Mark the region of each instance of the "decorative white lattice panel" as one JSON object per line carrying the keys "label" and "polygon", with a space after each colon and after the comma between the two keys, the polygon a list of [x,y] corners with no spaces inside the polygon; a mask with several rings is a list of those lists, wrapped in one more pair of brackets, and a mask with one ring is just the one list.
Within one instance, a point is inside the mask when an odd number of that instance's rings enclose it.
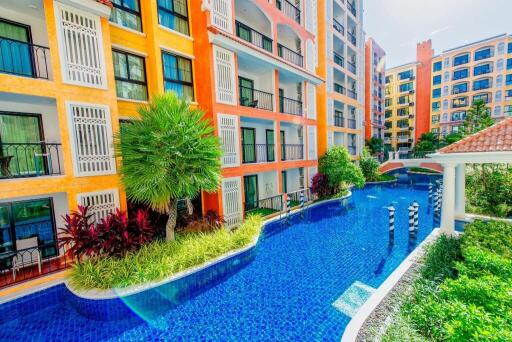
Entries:
{"label": "decorative white lattice panel", "polygon": [[68,103],[68,111],[73,151],[74,167],[76,176],[84,176],[110,174],[115,173],[116,169],[113,148],[113,144],[111,122],[109,108],[105,106],[86,104]]}
{"label": "decorative white lattice panel", "polygon": [[102,34],[100,20],[98,16],[83,12],[77,9],[56,3],[56,17],[63,77],[64,82],[73,84],[80,85],[104,88],[106,86],[105,59],[103,51]]}
{"label": "decorative white lattice panel", "polygon": [[316,126],[312,125],[308,125],[308,160],[316,160],[317,158],[317,141]]}
{"label": "decorative white lattice panel", "polygon": [[241,177],[233,177],[231,178],[224,178],[222,181],[222,190],[223,212],[223,217],[225,221],[225,225],[228,229],[236,226],[240,224],[242,220],[242,205],[241,182]]}
{"label": "decorative white lattice panel", "polygon": [[109,214],[115,212],[116,208],[119,208],[119,194],[117,189],[111,189],[109,190],[78,194],[77,201],[79,205],[90,207],[88,213],[92,215],[94,222],[99,222]]}
{"label": "decorative white lattice panel", "polygon": [[222,163],[222,167],[235,167],[240,165],[239,150],[239,137],[238,120],[237,116],[224,114],[217,114],[219,136],[221,140],[223,152]]}
{"label": "decorative white lattice panel", "polygon": [[225,31],[229,33],[233,33],[232,20],[233,22],[232,15],[233,11],[232,10],[232,0],[212,0],[211,19],[211,23],[220,29]]}
{"label": "decorative white lattice panel", "polygon": [[234,53],[228,50],[215,46],[213,50],[214,56],[214,69],[216,89],[216,102],[235,105],[237,104],[236,95],[235,67],[234,62]]}

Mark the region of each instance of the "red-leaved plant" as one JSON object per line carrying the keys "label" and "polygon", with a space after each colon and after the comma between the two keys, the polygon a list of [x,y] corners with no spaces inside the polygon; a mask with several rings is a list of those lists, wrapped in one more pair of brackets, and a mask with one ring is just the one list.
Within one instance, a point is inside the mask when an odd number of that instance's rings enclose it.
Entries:
{"label": "red-leaved plant", "polygon": [[108,256],[122,256],[128,252],[137,250],[144,244],[152,240],[155,230],[149,221],[149,215],[147,211],[142,210],[138,210],[133,217],[129,218],[126,212],[117,210],[106,217],[96,224],[92,222],[92,215],[88,214],[88,207],[78,206],[78,210],[64,217],[65,223],[65,228],[61,228],[59,241],[60,245],[69,247],[68,251],[79,260],[85,256],[89,257]]}
{"label": "red-leaved plant", "polygon": [[311,191],[316,194],[321,198],[329,196],[333,194],[334,190],[328,183],[328,179],[326,175],[321,173],[317,173],[313,178],[312,180],[312,184]]}

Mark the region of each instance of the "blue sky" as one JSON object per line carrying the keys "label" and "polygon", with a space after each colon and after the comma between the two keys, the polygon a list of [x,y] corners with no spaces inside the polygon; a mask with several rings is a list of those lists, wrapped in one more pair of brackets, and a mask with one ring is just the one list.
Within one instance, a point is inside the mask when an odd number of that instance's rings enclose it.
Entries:
{"label": "blue sky", "polygon": [[387,68],[413,61],[415,57],[416,43],[423,40],[432,39],[434,49],[436,54],[448,49],[492,36],[504,33],[512,34],[512,0],[363,0],[365,9],[364,26],[366,33],[366,37],[372,37],[383,47],[387,54],[386,61]]}

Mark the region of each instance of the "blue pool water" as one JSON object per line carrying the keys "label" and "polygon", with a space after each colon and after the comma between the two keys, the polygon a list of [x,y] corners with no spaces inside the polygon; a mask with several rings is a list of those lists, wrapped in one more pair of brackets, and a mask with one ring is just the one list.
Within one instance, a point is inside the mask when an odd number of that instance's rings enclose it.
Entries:
{"label": "blue pool water", "polygon": [[[255,249],[174,284],[163,286],[115,303],[88,305],[70,294],[62,284],[0,306],[0,341],[30,340],[35,341],[145,341],[152,340],[193,341],[267,341],[271,340],[338,341],[350,319],[334,303],[344,302],[342,296],[347,289],[377,288],[414,248],[408,238],[408,219],[407,208],[413,199],[420,203],[420,227],[416,244],[420,243],[433,229],[432,213],[427,204],[427,191],[396,185],[383,187],[374,186],[354,191],[351,199],[319,205],[293,217],[290,225],[274,222],[267,225],[263,235]],[[393,247],[388,246],[388,211],[384,207],[393,202],[396,209],[396,231]],[[115,316],[124,309],[126,313]]]}

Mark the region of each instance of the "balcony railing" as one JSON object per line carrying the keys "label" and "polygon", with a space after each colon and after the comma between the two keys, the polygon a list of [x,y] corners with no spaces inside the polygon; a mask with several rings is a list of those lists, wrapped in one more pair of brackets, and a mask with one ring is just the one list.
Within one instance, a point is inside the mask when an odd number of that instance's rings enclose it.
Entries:
{"label": "balcony railing", "polygon": [[272,111],[273,109],[273,94],[248,87],[243,86],[239,86],[239,101],[241,106],[255,108]]}
{"label": "balcony railing", "polygon": [[342,114],[343,113],[339,112],[335,111],[334,118],[334,125],[337,127],[345,127],[345,119]]}
{"label": "balcony railing", "polygon": [[282,113],[295,115],[302,116],[303,112],[302,101],[300,101],[292,99],[282,96],[280,96],[279,100],[280,100],[279,104],[280,106],[279,111]]}
{"label": "balcony railing", "polygon": [[49,48],[37,45],[0,37],[0,72],[15,75],[36,78],[49,79]]}
{"label": "balcony railing", "polygon": [[244,164],[249,163],[260,163],[271,162],[275,161],[275,151],[274,144],[242,144],[242,160]]}
{"label": "balcony railing", "polygon": [[300,190],[288,193],[287,194],[287,198],[290,199],[291,205],[292,207],[296,205],[300,205],[301,203],[301,196],[304,203],[306,203],[313,200],[311,192],[309,188],[305,188]]}
{"label": "balcony railing", "polygon": [[357,94],[354,90],[348,89],[347,90],[347,94],[350,98],[357,99]]}
{"label": "balcony railing", "polygon": [[355,35],[349,31],[347,31],[348,40],[355,46],[357,46],[357,41]]}
{"label": "balcony railing", "polygon": [[342,67],[344,67],[344,58],[335,52],[333,52],[333,59],[336,64]]}
{"label": "balcony railing", "polygon": [[347,148],[349,152],[350,155],[355,156],[357,152],[357,149],[355,145],[349,145]]}
{"label": "balcony railing", "polygon": [[246,215],[252,212],[257,211],[262,213],[265,215],[269,215],[275,212],[279,212],[283,210],[284,205],[283,196],[282,194],[274,196],[267,198],[258,200],[257,203],[245,203],[244,206]]}
{"label": "balcony railing", "polygon": [[344,35],[344,31],[345,31],[344,27],[340,22],[335,19],[333,19],[333,27],[335,30],[343,35]]}
{"label": "balcony railing", "polygon": [[284,161],[296,160],[300,160],[303,159],[303,145],[301,144],[283,144],[282,147],[282,154],[281,159]]}
{"label": "balcony railing", "polygon": [[300,54],[280,44],[277,45],[278,49],[278,56],[298,66],[303,67],[303,56]]}
{"label": "balcony railing", "polygon": [[40,142],[41,143],[0,143],[0,179],[5,178],[15,178],[62,175],[61,144]]}
{"label": "balcony railing", "polygon": [[356,129],[356,119],[347,118],[347,127],[351,129]]}
{"label": "balcony railing", "polygon": [[301,22],[301,12],[299,8],[291,3],[287,0],[276,0],[276,7],[284,13],[284,14],[300,24]]}
{"label": "balcony railing", "polygon": [[356,17],[357,12],[356,11],[354,4],[349,1],[347,1],[347,7],[354,17]]}
{"label": "balcony railing", "polygon": [[356,64],[352,62],[348,61],[347,60],[348,69],[351,73],[356,74]]}
{"label": "balcony railing", "polygon": [[272,53],[273,49],[272,39],[265,35],[238,21],[236,21],[236,35],[241,38],[260,48]]}
{"label": "balcony railing", "polygon": [[334,91],[340,94],[345,94],[345,87],[337,83],[334,83]]}

